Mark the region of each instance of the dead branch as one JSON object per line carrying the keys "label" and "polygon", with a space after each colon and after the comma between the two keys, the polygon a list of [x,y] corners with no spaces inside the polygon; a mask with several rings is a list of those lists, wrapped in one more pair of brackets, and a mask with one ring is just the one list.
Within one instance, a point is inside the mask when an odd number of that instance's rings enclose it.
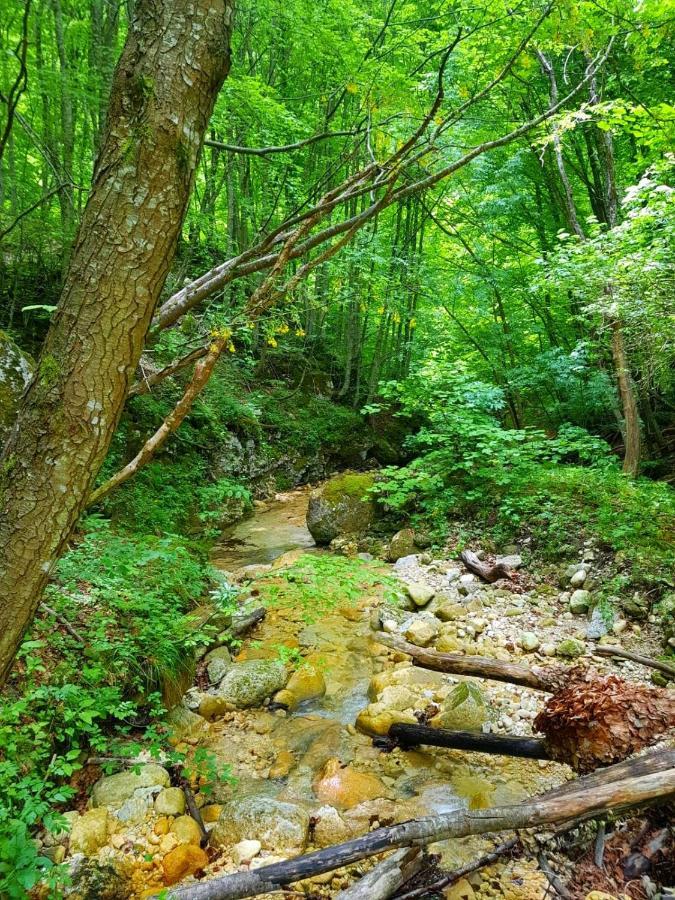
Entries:
{"label": "dead branch", "polygon": [[372,639],[396,651],[404,653],[412,657],[414,665],[446,673],[478,677],[516,684],[533,689],[552,693],[556,691],[569,680],[570,668],[566,666],[533,667],[529,668],[517,664],[486,657],[474,656],[464,656],[460,654],[447,654],[414,645],[400,637],[381,632],[375,632]]}
{"label": "dead branch", "polygon": [[301,149],[322,141],[336,138],[357,136],[363,133],[363,129],[345,130],[319,133],[304,139],[289,144],[256,148],[227,144],[216,140],[206,139],[203,145],[231,153],[243,155],[265,156],[290,152]]}
{"label": "dead branch", "polygon": [[404,884],[421,870],[424,859],[423,852],[418,848],[404,848],[393,853],[350,887],[336,894],[335,900],[386,900],[390,897]]}
{"label": "dead branch", "polygon": [[508,568],[502,562],[491,566],[481,561],[476,554],[471,551],[466,550],[461,552],[460,558],[466,567],[472,572],[488,583],[493,583],[500,579],[511,579],[511,574]]}
{"label": "dead branch", "polygon": [[411,724],[397,723],[390,727],[388,736],[396,741],[403,749],[421,745],[438,746],[454,749],[524,758],[549,760],[552,758],[542,738],[531,738],[509,735],[484,734],[480,732],[457,731]]}
{"label": "dead branch", "polygon": [[573,900],[573,896],[567,889],[562,882],[560,878],[553,870],[550,865],[544,852],[543,851],[538,854],[537,859],[539,867],[547,879],[549,883],[557,895],[565,900]]}
{"label": "dead branch", "polygon": [[81,644],[85,644],[86,642],[82,635],[68,622],[68,620],[43,602],[40,605],[40,609],[57,620],[76,641]]}
{"label": "dead branch", "polygon": [[382,828],[341,844],[247,872],[237,873],[170,891],[168,897],[172,900],[236,900],[279,889],[287,884],[333,870],[394,848],[410,846],[420,847],[439,840],[554,824],[587,815],[628,808],[675,794],[675,767],[663,772],[599,785],[593,792],[588,791],[580,778],[576,790],[564,796],[532,799],[519,805],[483,810],[456,810],[450,813],[410,821]]}
{"label": "dead branch", "polygon": [[135,396],[144,394],[149,392],[154,385],[199,360],[209,352],[209,345],[205,345],[194,350],[185,356],[174,361],[160,370],[149,375],[134,383],[129,390],[128,396]]}
{"label": "dead branch", "polygon": [[598,645],[593,650],[593,655],[604,657],[615,657],[628,660],[659,671],[675,680],[675,667],[658,660],[628,651],[618,646],[614,646]]}

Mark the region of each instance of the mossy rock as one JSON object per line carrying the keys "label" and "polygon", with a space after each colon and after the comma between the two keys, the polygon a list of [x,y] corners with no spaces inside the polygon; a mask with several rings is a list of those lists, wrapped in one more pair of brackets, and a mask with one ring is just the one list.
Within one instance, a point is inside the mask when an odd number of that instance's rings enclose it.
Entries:
{"label": "mossy rock", "polygon": [[18,346],[5,332],[0,330],[0,444],[4,442],[8,436],[15,419],[21,397],[34,372],[35,364],[32,358],[21,350]]}
{"label": "mossy rock", "polygon": [[307,526],[317,544],[327,545],[338,536],[346,534],[358,534],[366,531],[373,523],[376,517],[375,501],[368,494],[374,483],[374,475],[367,473],[346,472],[329,480],[311,494],[307,514]]}

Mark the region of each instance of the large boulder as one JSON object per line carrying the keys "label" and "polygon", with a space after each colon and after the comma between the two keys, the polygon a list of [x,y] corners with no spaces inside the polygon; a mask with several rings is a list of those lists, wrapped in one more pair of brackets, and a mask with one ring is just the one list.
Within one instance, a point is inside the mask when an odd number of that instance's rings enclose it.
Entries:
{"label": "large boulder", "polygon": [[406,528],[400,530],[393,535],[390,542],[387,555],[390,562],[395,562],[404,557],[414,554],[416,551],[416,545],[415,534],[411,528]]}
{"label": "large boulder", "polygon": [[147,790],[156,789],[156,794],[170,785],[170,776],[166,769],[156,764],[142,765],[136,772],[130,770],[103,777],[94,785],[91,798],[94,807],[106,807],[117,810],[128,800],[139,794],[145,796]]}
{"label": "large boulder", "polygon": [[5,332],[0,330],[0,448],[8,436],[15,419],[22,394],[32,377],[35,366],[34,361],[18,347]]}
{"label": "large boulder", "polygon": [[326,545],[340,535],[349,534],[358,534],[366,531],[373,523],[376,513],[375,503],[367,493],[374,483],[374,478],[371,474],[347,472],[330,479],[311,493],[307,513],[307,526],[317,544]]}
{"label": "large boulder", "polygon": [[213,847],[225,847],[232,846],[246,839],[258,840],[264,849],[281,851],[295,849],[304,849],[307,841],[310,819],[309,812],[298,805],[264,797],[253,797],[233,801],[224,807],[216,824],[211,833],[210,842]]}
{"label": "large boulder", "polygon": [[104,808],[89,809],[74,822],[71,829],[69,845],[71,853],[81,853],[85,856],[93,856],[106,844],[111,827],[108,809]]}
{"label": "large boulder", "polygon": [[233,664],[222,680],[218,688],[218,695],[237,709],[241,709],[261,705],[266,698],[270,697],[283,688],[287,680],[287,672],[285,666],[280,661],[265,659],[254,659]]}
{"label": "large boulder", "polygon": [[342,766],[338,758],[331,758],[326,763],[314,782],[314,791],[317,797],[321,801],[343,809],[349,809],[365,801],[387,796],[387,790],[384,784],[375,774],[367,772],[360,772],[350,766]]}

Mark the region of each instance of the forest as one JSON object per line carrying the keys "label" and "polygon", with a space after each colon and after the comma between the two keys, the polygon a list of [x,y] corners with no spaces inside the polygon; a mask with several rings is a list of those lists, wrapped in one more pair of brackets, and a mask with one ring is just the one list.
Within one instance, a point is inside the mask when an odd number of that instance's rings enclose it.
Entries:
{"label": "forest", "polygon": [[321,0],[0,0],[0,898],[225,900],[248,897],[465,900],[667,900],[675,890],[675,147],[674,0]]}

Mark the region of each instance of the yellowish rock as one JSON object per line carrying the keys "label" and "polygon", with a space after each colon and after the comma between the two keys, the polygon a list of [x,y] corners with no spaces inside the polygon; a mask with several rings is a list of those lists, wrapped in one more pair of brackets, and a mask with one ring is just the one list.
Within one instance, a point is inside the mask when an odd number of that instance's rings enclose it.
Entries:
{"label": "yellowish rock", "polygon": [[301,702],[321,697],[326,693],[326,686],[324,677],[318,666],[306,661],[299,669],[292,674],[285,688],[277,693],[274,698],[274,702],[282,704],[290,710],[294,710]]}
{"label": "yellowish rock", "polygon": [[205,695],[201,701],[198,710],[200,716],[209,721],[224,715],[228,708],[228,704],[223,697],[212,695]]}
{"label": "yellowish rock", "polygon": [[202,835],[197,823],[190,815],[182,815],[175,819],[171,827],[171,831],[177,838],[180,844],[192,844],[199,846]]}
{"label": "yellowish rock", "polygon": [[269,778],[277,778],[286,777],[294,766],[295,764],[295,757],[289,750],[282,750],[277,756],[272,766],[269,771]]}
{"label": "yellowish rock", "polygon": [[221,804],[208,804],[201,809],[201,813],[204,823],[211,823],[217,821],[223,808]]}
{"label": "yellowish rock", "polygon": [[170,832],[162,836],[159,847],[159,853],[166,854],[176,848],[179,844],[178,838],[175,834]]}
{"label": "yellowish rock", "polygon": [[356,721],[356,728],[363,733],[374,735],[384,735],[388,734],[389,729],[394,723],[419,724],[412,710],[405,711],[389,709],[384,703],[372,703],[358,714]]}
{"label": "yellowish rock", "polygon": [[314,783],[314,791],[319,800],[328,804],[345,809],[350,809],[365,801],[383,797],[388,793],[384,784],[376,775],[357,771],[350,766],[343,767],[338,758],[331,758],[326,763]]}
{"label": "yellowish rock", "polygon": [[106,844],[110,827],[110,815],[106,807],[101,807],[86,811],[72,825],[69,844],[71,854],[81,853],[88,857],[95,854]]}
{"label": "yellowish rock", "polygon": [[594,890],[586,895],[585,900],[618,900],[618,898],[608,893],[602,891],[598,891]]}
{"label": "yellowish rock", "polygon": [[169,833],[170,825],[169,819],[163,815],[162,817],[158,818],[154,826],[154,833],[159,836],[163,836]]}
{"label": "yellowish rock", "polygon": [[456,884],[452,885],[444,890],[444,897],[448,900],[474,900],[475,896],[474,890],[470,883],[465,879],[460,879]]}
{"label": "yellowish rock", "polygon": [[162,864],[164,884],[168,886],[176,883],[189,875],[193,875],[208,865],[208,858],[205,852],[200,847],[189,844],[184,844],[177,847],[164,857]]}
{"label": "yellowish rock", "polygon": [[162,789],[155,799],[154,807],[157,814],[162,816],[181,815],[185,812],[185,796],[183,790],[178,787],[170,787]]}

